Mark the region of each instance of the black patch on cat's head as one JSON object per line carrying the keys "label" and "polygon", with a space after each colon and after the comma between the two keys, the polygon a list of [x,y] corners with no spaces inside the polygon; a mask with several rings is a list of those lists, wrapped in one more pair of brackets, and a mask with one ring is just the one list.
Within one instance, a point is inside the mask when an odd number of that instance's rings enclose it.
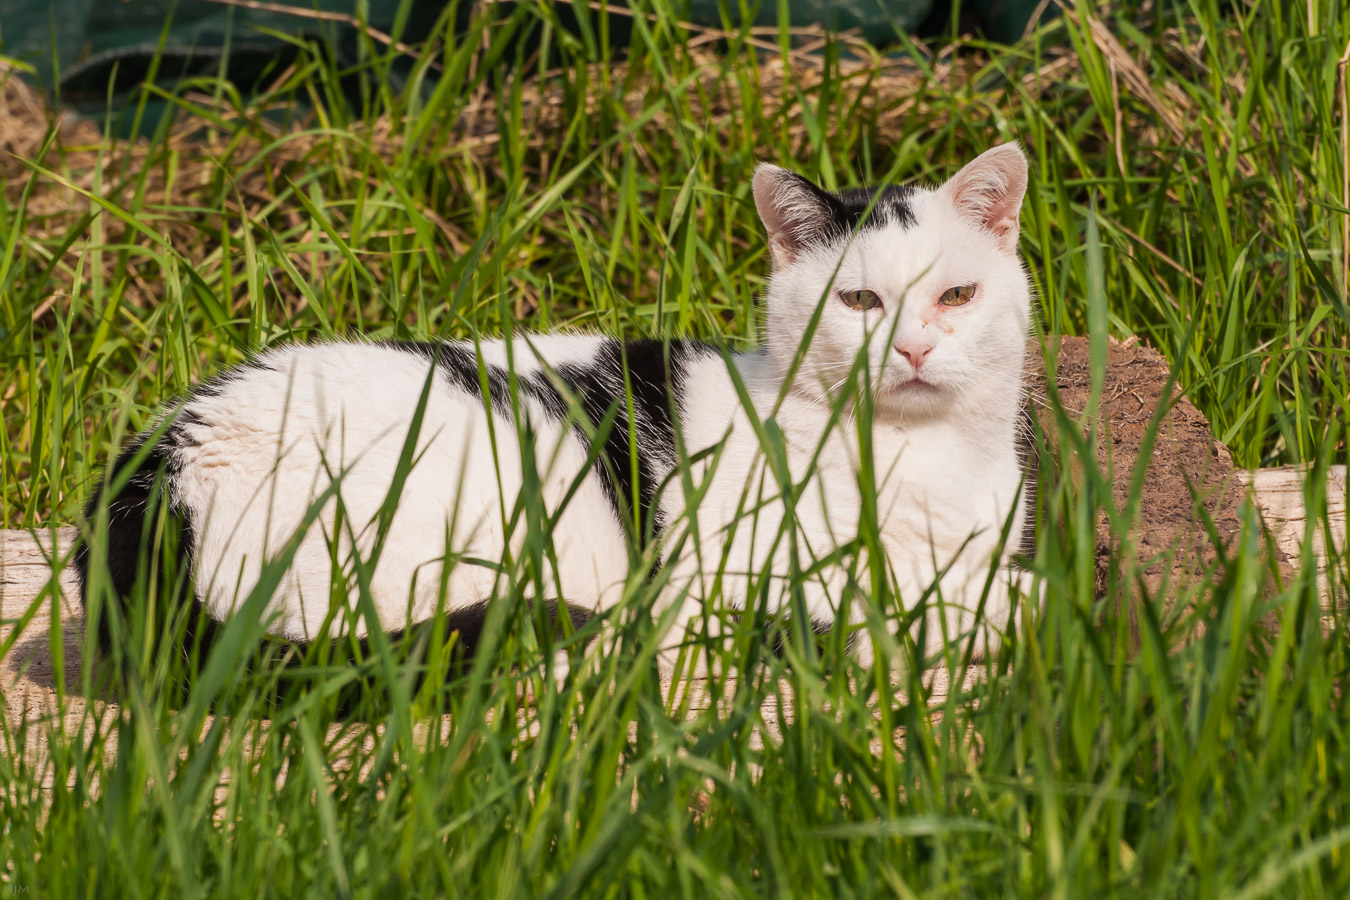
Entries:
{"label": "black patch on cat's head", "polygon": [[909,186],[890,186],[853,188],[836,194],[822,189],[804,177],[774,166],[763,165],[756,171],[753,188],[756,205],[768,233],[770,249],[776,265],[789,265],[802,250],[843,240],[858,231],[895,225],[911,227],[915,220],[911,204],[914,189]]}
{"label": "black patch on cat's head", "polygon": [[850,189],[836,194],[826,194],[836,201],[832,209],[833,238],[845,237],[855,231],[896,225],[907,228],[914,224],[915,219],[910,202],[914,190],[910,185],[899,186],[863,187]]}

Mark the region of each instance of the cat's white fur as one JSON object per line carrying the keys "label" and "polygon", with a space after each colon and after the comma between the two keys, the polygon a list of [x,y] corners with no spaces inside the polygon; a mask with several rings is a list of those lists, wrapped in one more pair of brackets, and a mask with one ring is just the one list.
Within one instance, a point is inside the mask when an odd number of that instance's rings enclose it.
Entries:
{"label": "cat's white fur", "polygon": [[[841,254],[838,243],[802,247],[795,220],[817,214],[800,194],[782,195],[781,170],[761,166],[754,188],[777,264],[766,294],[768,321],[764,352],[736,359],[760,417],[769,417],[816,308],[821,314],[786,401],[773,416],[787,437],[794,482],[812,472],[795,509],[797,529],[817,559],[858,536],[860,496],[858,433],[847,427],[826,428],[831,414],[825,399],[850,373],[861,349],[866,353],[876,412],[870,438],[881,540],[902,599],[914,604],[938,579],[948,613],[945,629],[930,621],[927,652],[968,630],[1006,525],[1010,527],[1005,555],[1016,548],[1025,515],[1023,476],[1017,449],[1024,355],[1030,320],[1030,289],[1016,250],[1017,216],[1028,178],[1025,158],[1017,145],[1005,145],[986,152],[939,189],[917,191],[908,199],[916,223],[867,229],[853,236]],[[726,402],[732,388],[726,371],[709,366],[690,386],[687,403],[694,409],[724,411],[685,422],[690,447],[706,446],[729,433],[728,446],[698,515],[703,546],[728,554],[723,594],[743,597],[754,574],[789,572],[789,545],[777,539],[782,500],[764,504],[752,528],[741,522],[729,539],[722,537],[749,485],[749,504],[781,494],[740,404]],[[849,573],[836,566],[804,590],[810,614],[831,619]],[[698,585],[696,600],[710,589],[713,570],[706,550],[701,560],[689,554],[677,563],[678,581]],[[985,622],[1003,628],[1011,614],[1007,575],[995,578],[985,603]],[[834,291],[875,290],[883,299],[883,309],[860,313],[835,300]],[[977,284],[976,297],[962,307],[942,308],[937,299],[951,286]],[[932,346],[918,372],[895,348],[918,343]],[[686,604],[683,619],[700,615],[697,602]],[[863,640],[857,652],[870,657],[871,643]]]}
{"label": "cat's white fur", "polygon": [[[908,199],[914,223],[868,227],[840,240],[809,242],[812,202],[774,167],[760,167],[754,187],[776,265],[766,294],[767,326],[763,351],[731,357],[760,420],[771,420],[784,436],[792,479],[807,483],[794,505],[796,546],[777,537],[787,507],[723,357],[709,354],[689,363],[678,422],[689,454],[726,442],[721,454],[673,481],[661,498],[670,581],[665,603],[677,605],[674,635],[699,618],[715,591],[731,607],[746,603],[751,584],[764,572],[780,587],[794,551],[803,569],[858,537],[861,504],[859,431],[849,410],[832,429],[830,397],[841,391],[862,351],[876,402],[870,441],[884,560],[906,605],[916,603],[944,569],[939,589],[949,608],[948,638],[963,632],[998,554],[1000,533],[1021,534],[1023,480],[1015,443],[1031,295],[1016,249],[1017,215],[1026,182],[1026,160],[1014,144],[987,151],[939,189],[916,189]],[[263,354],[266,366],[240,369],[217,391],[189,400],[188,442],[176,449],[175,499],[198,524],[194,562],[199,596],[215,618],[226,618],[257,581],[261,563],[296,533],[310,504],[339,472],[347,525],[338,527],[332,502],[307,534],[271,607],[277,631],[294,638],[315,638],[329,614],[334,530],[344,559],[353,545],[366,554],[432,363],[388,346],[349,343],[283,347]],[[442,595],[452,609],[492,596],[500,576],[488,565],[519,549],[524,527],[505,527],[523,478],[517,425],[470,394],[438,382],[430,392],[411,470],[371,586],[381,628],[392,629],[432,616]],[[631,573],[624,536],[576,430],[563,428],[520,396],[537,434],[545,507],[556,512],[575,479],[582,483],[555,527],[554,597],[603,611],[617,602]],[[600,339],[579,336],[516,337],[511,362],[519,374],[588,359]],[[814,618],[833,619],[846,591],[849,567],[834,565],[805,586],[805,606]],[[987,600],[987,621],[1002,628],[1009,616],[1009,590],[1000,576]],[[881,295],[884,309],[862,312],[844,306],[835,292],[865,289]],[[967,283],[979,286],[968,305],[948,308],[937,303],[944,290]],[[781,389],[816,311],[819,323],[789,390]],[[477,348],[486,363],[506,367],[507,346],[490,340]],[[712,479],[692,518],[686,516],[683,484],[699,486]],[[929,346],[918,372],[897,348]],[[944,641],[944,628],[930,627],[929,651]],[[851,617],[865,619],[864,600],[856,599]],[[776,586],[769,604],[787,604]],[[446,556],[461,560],[443,573]],[[867,568],[855,569],[867,588]]]}
{"label": "cat's white fur", "polygon": [[[321,344],[287,347],[267,353],[268,368],[243,369],[220,394],[193,400],[189,407],[203,423],[185,426],[194,444],[175,450],[180,468],[175,499],[195,513],[197,593],[214,617],[224,620],[256,584],[264,560],[277,554],[302,525],[311,502],[341,473],[340,494],[347,520],[339,528],[334,501],[305,535],[269,609],[281,634],[298,639],[314,638],[328,615],[332,573],[330,540],[339,539],[339,558],[348,559],[353,544],[368,559],[376,534],[375,519],[384,504],[429,373],[430,361],[383,345]],[[408,473],[371,585],[382,628],[395,629],[435,614],[441,593],[442,561],[448,554],[495,563],[502,561],[507,518],[523,483],[521,445],[511,420],[488,411],[479,398],[438,385],[428,396],[416,445],[416,462]],[[622,534],[614,520],[592,521],[609,509],[598,480],[591,474],[563,511],[555,533],[557,598],[586,598],[599,609],[615,603],[629,561]],[[544,427],[536,435],[545,507],[557,511],[588,454],[575,430]],[[491,597],[498,579],[492,568],[473,561],[449,566],[445,596],[451,608]],[[516,353],[522,367],[537,359],[522,339]],[[513,531],[512,552],[519,553],[523,527]],[[485,354],[503,352],[499,345],[487,344]],[[534,421],[546,422],[543,412],[535,409]]]}

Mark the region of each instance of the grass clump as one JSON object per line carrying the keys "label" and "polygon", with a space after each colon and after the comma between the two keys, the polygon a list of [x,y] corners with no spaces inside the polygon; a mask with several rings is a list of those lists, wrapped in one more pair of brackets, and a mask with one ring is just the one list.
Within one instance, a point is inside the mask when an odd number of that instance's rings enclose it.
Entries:
{"label": "grass clump", "polygon": [[[1203,3],[1121,5],[1105,16],[1080,3],[1014,49],[964,42],[894,57],[819,35],[691,32],[663,6],[638,11],[628,54],[563,30],[550,4],[481,9],[461,35],[444,22],[427,40],[404,90],[379,87],[394,52],[366,47],[373,88],[352,102],[350,77],[312,47],[251,100],[220,79],[193,79],[164,96],[177,111],[146,140],[115,141],[117,109],[99,126],[49,120],[0,164],[0,398],[0,524],[17,529],[73,522],[102,465],[166,398],[264,345],[356,333],[394,338],[488,334],[521,327],[754,341],[765,258],[749,196],[749,174],[760,159],[794,166],[826,184],[939,177],[993,143],[1022,139],[1036,161],[1022,232],[1046,334],[1138,335],[1159,349],[1240,464],[1310,463],[1308,509],[1325,509],[1325,466],[1344,459],[1347,406],[1343,96],[1334,88],[1350,15],[1332,2],[1296,12],[1265,1],[1232,8]],[[769,655],[770,631],[746,617],[728,654],[755,662],[736,683],[709,683],[710,704],[661,684],[644,637],[653,586],[634,580],[624,650],[556,685],[543,664],[578,639],[536,627],[521,601],[538,560],[524,559],[490,626],[496,647],[453,676],[418,684],[414,668],[446,664],[442,642],[343,663],[300,660],[311,689],[276,702],[273,688],[296,673],[255,658],[241,625],[190,673],[172,651],[173,620],[104,706],[90,666],[79,684],[56,684],[54,716],[6,716],[0,765],[1,882],[44,892],[149,896],[236,893],[714,896],[776,895],[1343,896],[1350,887],[1344,611],[1323,615],[1310,565],[1273,589],[1254,521],[1195,593],[1185,626],[1144,615],[1137,648],[1093,597],[1100,514],[1125,538],[1132,526],[1097,473],[1067,475],[1088,453],[1067,428],[1040,471],[1037,572],[1044,598],[984,676],[965,684],[960,647],[934,661],[897,647],[901,681],[856,667],[832,644]],[[1333,550],[1328,579],[1344,596],[1347,560]],[[338,716],[338,694],[356,684],[357,714]],[[4,101],[21,114],[25,89],[9,80]],[[534,546],[548,546],[548,522],[529,519]],[[1119,560],[1122,581],[1138,580],[1139,561]],[[0,649],[15,666],[13,630]]]}

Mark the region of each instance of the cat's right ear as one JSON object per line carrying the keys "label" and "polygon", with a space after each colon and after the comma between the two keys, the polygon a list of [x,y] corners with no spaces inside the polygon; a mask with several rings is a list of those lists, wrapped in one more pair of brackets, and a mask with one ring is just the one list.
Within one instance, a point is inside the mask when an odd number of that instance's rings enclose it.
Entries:
{"label": "cat's right ear", "polygon": [[758,212],[767,231],[769,248],[774,268],[779,269],[791,264],[805,246],[822,238],[833,224],[832,212],[822,191],[806,179],[780,167],[765,163],[756,168],[753,180],[753,193]]}
{"label": "cat's right ear", "polygon": [[1016,249],[1019,233],[1019,212],[1028,184],[1028,165],[1024,152],[1016,141],[986,151],[959,171],[940,190],[958,211],[995,236],[1003,249],[1012,253]]}

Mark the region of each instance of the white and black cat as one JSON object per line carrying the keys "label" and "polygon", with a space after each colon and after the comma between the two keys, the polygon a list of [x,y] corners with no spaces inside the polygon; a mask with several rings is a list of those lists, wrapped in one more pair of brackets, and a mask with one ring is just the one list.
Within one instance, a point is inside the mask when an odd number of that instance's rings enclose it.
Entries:
{"label": "white and black cat", "polygon": [[[733,609],[767,601],[770,613],[787,612],[787,573],[811,572],[799,586],[814,625],[833,622],[851,578],[869,582],[856,542],[864,503],[875,504],[886,568],[903,602],[912,606],[939,578],[947,622],[928,622],[928,651],[968,630],[991,569],[1007,564],[1001,534],[1020,535],[1025,505],[1017,440],[1031,293],[1016,247],[1028,168],[1020,147],[1005,144],[981,155],[939,188],[891,187],[830,193],[783,169],[763,164],[754,175],[753,194],[772,252],[764,344],[759,352],[729,355],[695,342],[622,341],[600,336],[532,335],[478,343],[330,343],[274,348],[198,387],[119,457],[114,473],[137,466],[118,495],[90,501],[88,516],[108,504],[107,563],[113,593],[129,597],[145,554],[147,510],[156,491],[184,524],[181,552],[193,574],[196,599],[214,621],[226,620],[256,584],[264,562],[297,535],[309,508],[338,475],[348,530],[335,536],[336,500],[330,499],[305,535],[266,612],[270,631],[301,643],[352,620],[330,617],[333,565],[370,550],[402,451],[420,411],[415,452],[369,586],[380,622],[360,621],[356,629],[400,630],[443,611],[478,614],[500,589],[498,561],[518,551],[525,527],[511,513],[529,470],[541,473],[543,507],[557,518],[547,598],[583,612],[609,609],[620,599],[633,568],[634,518],[656,536],[673,620],[668,651],[714,596]],[[985,619],[1000,629],[1010,620],[1006,571],[985,600]],[[873,412],[866,436],[836,398],[869,391]],[[771,466],[754,419],[773,423],[786,454]],[[92,554],[82,548],[76,562],[85,586]],[[864,662],[872,656],[871,641],[853,644]],[[863,601],[853,600],[850,619],[864,620]],[[597,449],[588,437],[613,420]],[[518,440],[524,416],[535,440]],[[678,463],[714,447],[680,473]],[[858,476],[869,453],[872,482]]]}

